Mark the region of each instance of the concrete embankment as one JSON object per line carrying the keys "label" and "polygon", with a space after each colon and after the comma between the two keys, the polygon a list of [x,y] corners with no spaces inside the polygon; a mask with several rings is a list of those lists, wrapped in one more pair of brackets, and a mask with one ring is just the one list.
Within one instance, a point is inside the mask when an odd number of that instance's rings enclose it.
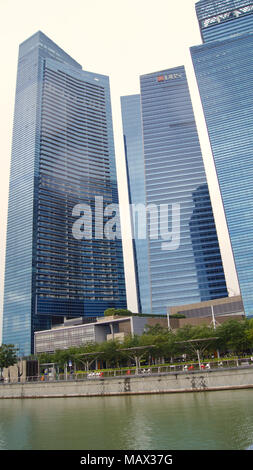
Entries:
{"label": "concrete embankment", "polygon": [[108,379],[100,378],[88,379],[80,381],[62,381],[48,382],[42,383],[40,382],[0,384],[0,398],[4,399],[17,398],[27,398],[80,397],[103,396],[128,395],[151,394],[194,392],[249,388],[253,388],[253,366],[250,367],[230,368],[231,369],[170,373],[145,376],[138,375],[129,377],[127,376],[107,378]]}

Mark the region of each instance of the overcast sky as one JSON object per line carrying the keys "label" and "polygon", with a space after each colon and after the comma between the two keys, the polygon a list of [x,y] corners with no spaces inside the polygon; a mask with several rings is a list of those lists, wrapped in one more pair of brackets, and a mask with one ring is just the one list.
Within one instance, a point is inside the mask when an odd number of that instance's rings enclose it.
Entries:
{"label": "overcast sky", "polygon": [[[2,305],[8,195],[12,129],[16,81],[18,45],[40,29],[83,66],[84,70],[104,74],[110,76],[116,156],[121,203],[125,204],[127,197],[125,165],[120,104],[120,96],[139,93],[139,75],[158,71],[185,64],[189,83],[209,185],[217,226],[226,276],[230,295],[238,294],[239,290],[228,236],[211,153],[189,52],[189,46],[202,43],[195,13],[195,0],[108,0],[42,0],[0,0],[0,14],[1,84],[0,91],[1,113],[1,160],[0,183],[0,300]],[[126,277],[128,300],[128,307],[136,311],[136,302],[131,244],[126,235],[123,243],[126,260]],[[127,234],[129,223],[128,212],[124,211],[122,222],[123,234]],[[22,222],[17,213],[17,229]]]}

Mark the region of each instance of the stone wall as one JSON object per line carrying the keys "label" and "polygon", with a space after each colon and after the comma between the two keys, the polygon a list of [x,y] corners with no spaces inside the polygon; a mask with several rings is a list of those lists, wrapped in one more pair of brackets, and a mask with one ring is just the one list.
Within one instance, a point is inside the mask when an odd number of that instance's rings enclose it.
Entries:
{"label": "stone wall", "polygon": [[108,379],[98,378],[93,378],[80,381],[59,382],[32,383],[0,384],[0,398],[24,398],[69,397],[107,396],[120,395],[153,394],[209,391],[220,390],[248,388],[253,388],[253,366],[245,367],[217,370],[170,373],[166,374],[156,374],[148,376],[135,376],[113,377]]}

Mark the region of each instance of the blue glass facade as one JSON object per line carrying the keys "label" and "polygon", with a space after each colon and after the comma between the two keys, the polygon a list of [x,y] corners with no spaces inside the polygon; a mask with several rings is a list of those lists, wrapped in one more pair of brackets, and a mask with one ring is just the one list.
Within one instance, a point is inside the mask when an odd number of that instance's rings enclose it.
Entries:
{"label": "blue glass facade", "polygon": [[[172,205],[180,204],[180,246],[173,250],[162,250],[160,236],[156,239],[148,235],[146,256],[136,248],[136,256],[140,263],[148,264],[150,299],[150,310],[145,313],[165,313],[168,306],[191,303],[227,296],[227,292],[221,258],[202,158],[193,111],[184,67],[177,67],[172,69],[140,76],[141,89],[140,100],[141,106],[139,111],[136,97],[136,106],[132,105],[134,97],[123,97],[122,102],[123,126],[126,144],[126,155],[129,172],[131,200],[133,203],[143,197],[142,201],[148,207],[153,205],[158,208],[163,204],[168,204],[168,230],[172,228]],[[135,171],[136,167],[143,172],[143,182],[141,186],[141,194],[137,196],[139,189]],[[144,283],[139,271],[139,284],[146,284],[147,276]],[[138,125],[134,117],[134,112],[138,117]],[[140,121],[143,125],[140,133]],[[144,149],[141,153],[141,143]]]}
{"label": "blue glass facade", "polygon": [[42,33],[39,32],[20,45],[15,106],[7,234],[5,286],[3,327],[3,343],[13,343],[19,348],[20,354],[30,354],[33,350],[34,331],[51,327],[54,317],[75,316],[100,316],[107,307],[126,307],[126,299],[121,239],[109,240],[103,236],[95,237],[94,223],[92,227],[92,238],[78,240],[73,237],[72,228],[76,218],[71,214],[77,204],[87,204],[94,210],[95,197],[103,197],[102,216],[104,207],[118,201],[109,83],[108,77],[83,71],[80,65]]}
{"label": "blue glass facade", "polygon": [[[121,103],[123,126],[125,150],[130,204],[145,204],[146,198],[146,194],[144,172],[145,172],[143,146],[143,139],[141,115],[141,110],[140,95],[121,96]],[[151,307],[150,276],[148,258],[148,246],[147,237],[143,238],[134,237],[133,242],[137,290],[138,294],[139,308],[141,312],[150,313]],[[141,233],[143,229],[146,236],[146,230],[144,221],[140,219],[132,213],[132,229],[134,232],[134,225]]]}
{"label": "blue glass facade", "polygon": [[[219,182],[239,282],[246,315],[252,315],[253,311],[253,224],[252,220],[253,204],[252,179],[253,175],[252,154],[253,101],[252,96],[253,72],[253,6],[244,1],[224,1],[216,2],[211,12],[216,21],[212,26],[204,22],[210,15],[209,9],[205,10],[205,6],[210,6],[212,2],[203,0],[196,5],[205,44],[191,48],[191,53],[197,79]],[[221,18],[218,24],[217,17],[222,11],[232,12],[226,20]],[[216,3],[220,9],[215,11]],[[229,29],[225,29],[225,25],[229,25]],[[236,8],[240,14],[235,14]]]}
{"label": "blue glass facade", "polygon": [[209,42],[214,40],[223,39],[236,34],[240,34],[251,31],[252,23],[253,3],[249,0],[201,0],[196,3],[196,11],[202,36],[203,42]]}

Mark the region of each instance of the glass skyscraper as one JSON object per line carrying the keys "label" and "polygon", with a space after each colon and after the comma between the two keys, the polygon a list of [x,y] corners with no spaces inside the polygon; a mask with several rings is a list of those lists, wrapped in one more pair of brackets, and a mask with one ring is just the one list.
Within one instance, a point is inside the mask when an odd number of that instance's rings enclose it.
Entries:
{"label": "glass skyscraper", "polygon": [[253,4],[244,0],[223,0],[216,1],[202,0],[195,4],[204,44],[190,48],[203,107],[223,202],[240,287],[246,315],[253,315],[253,192],[252,188],[253,172],[253,157],[252,153],[253,145],[252,131],[253,125],[253,100],[252,96],[253,76]]}
{"label": "glass skyscraper", "polygon": [[[146,194],[144,173],[145,173],[142,126],[140,94],[121,97],[121,106],[122,112],[125,150],[126,164],[128,181],[129,197],[130,204],[138,205],[146,203]],[[145,313],[151,313],[151,307],[150,274],[148,259],[148,243],[147,239],[144,235],[143,238],[134,237],[133,245],[135,268],[137,293],[139,309]],[[146,220],[140,219],[136,229],[143,230],[146,236]],[[132,213],[132,230],[134,233],[134,216]]]}
{"label": "glass skyscraper", "polygon": [[[125,283],[121,239],[107,239],[103,234],[104,208],[110,204],[118,202],[109,82],[108,76],[83,71],[81,66],[46,36],[42,32],[38,32],[20,45],[19,53],[14,120],[7,235],[3,330],[3,343],[14,343],[18,348],[21,355],[33,353],[34,331],[49,328],[61,318],[80,316],[92,317],[101,315],[107,307],[126,307]],[[85,207],[91,207],[92,221],[90,236],[82,236],[78,239],[73,236],[73,223],[88,214]],[[94,211],[100,215],[100,226],[94,226]]]}
{"label": "glass skyscraper", "polygon": [[[135,236],[134,242],[141,309],[143,313],[166,314],[167,307],[228,296],[222,263],[203,162],[184,66],[140,76],[141,91],[139,95],[121,97],[123,126],[126,158],[128,173],[130,200],[132,204],[144,204],[149,208],[158,208],[160,226],[165,221],[169,232],[173,225],[173,205],[180,205],[180,244],[174,249],[163,249],[161,237],[153,237],[153,222],[147,222],[147,238],[142,240]],[[168,204],[167,218],[160,211],[161,206]]]}
{"label": "glass skyscraper", "polygon": [[202,37],[204,43],[210,42],[214,40],[225,39],[236,34],[241,34],[246,33],[252,30],[252,20],[253,4],[248,0],[201,0],[196,3],[196,11],[199,23],[200,30]]}

